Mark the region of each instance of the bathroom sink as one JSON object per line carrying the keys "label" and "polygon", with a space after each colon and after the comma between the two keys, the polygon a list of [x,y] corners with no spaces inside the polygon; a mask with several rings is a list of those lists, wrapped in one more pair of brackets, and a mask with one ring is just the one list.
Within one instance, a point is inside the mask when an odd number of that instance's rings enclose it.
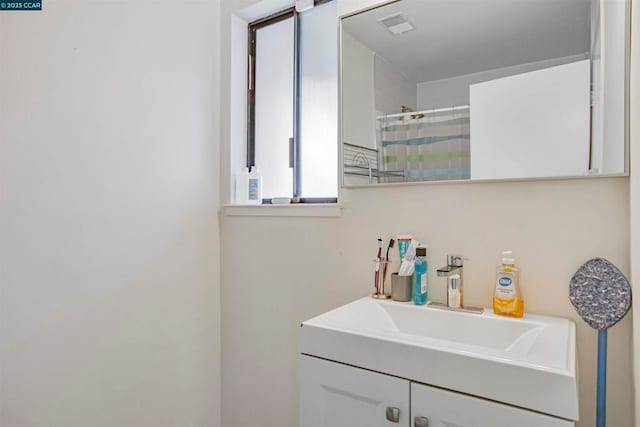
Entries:
{"label": "bathroom sink", "polygon": [[413,304],[364,298],[303,322],[301,332],[301,353],[393,375],[428,384],[530,409],[571,420],[578,420],[578,411],[575,354],[575,325],[567,319],[530,315],[517,319],[499,317],[487,309],[482,315],[442,310]]}

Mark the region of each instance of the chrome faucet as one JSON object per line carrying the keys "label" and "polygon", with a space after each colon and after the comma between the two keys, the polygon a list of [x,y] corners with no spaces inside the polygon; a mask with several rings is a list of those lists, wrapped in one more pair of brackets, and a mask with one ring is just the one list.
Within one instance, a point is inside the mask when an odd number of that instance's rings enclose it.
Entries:
{"label": "chrome faucet", "polygon": [[463,305],[463,261],[465,258],[461,255],[447,254],[447,266],[437,269],[437,277],[446,277],[447,281],[447,300],[446,304],[434,303],[430,302],[430,306],[437,308],[481,314],[484,312],[484,308],[467,306]]}
{"label": "chrome faucet", "polygon": [[447,307],[452,308],[463,308],[463,255],[455,255],[447,254],[447,266],[441,268],[437,270],[437,276],[447,278]]}

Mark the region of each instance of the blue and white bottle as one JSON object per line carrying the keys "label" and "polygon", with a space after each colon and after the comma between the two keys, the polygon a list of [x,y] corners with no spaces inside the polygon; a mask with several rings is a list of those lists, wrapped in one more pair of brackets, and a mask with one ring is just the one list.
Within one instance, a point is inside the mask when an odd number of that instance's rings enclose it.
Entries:
{"label": "blue and white bottle", "polygon": [[424,305],[427,301],[427,275],[428,263],[426,259],[426,248],[420,247],[416,248],[415,269],[414,277],[413,298],[414,304],[419,305]]}

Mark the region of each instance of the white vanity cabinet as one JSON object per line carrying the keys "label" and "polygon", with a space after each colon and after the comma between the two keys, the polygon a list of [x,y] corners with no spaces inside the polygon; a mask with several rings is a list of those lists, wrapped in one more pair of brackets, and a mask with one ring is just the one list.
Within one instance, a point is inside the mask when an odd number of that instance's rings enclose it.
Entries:
{"label": "white vanity cabinet", "polygon": [[458,393],[416,383],[411,383],[411,417],[414,427],[509,427],[513,426],[524,427],[573,427],[574,423],[565,420],[494,402]]}
{"label": "white vanity cabinet", "polygon": [[410,381],[307,356],[300,356],[300,427],[384,427],[400,425],[409,426],[409,407]]}
{"label": "white vanity cabinet", "polygon": [[574,427],[573,422],[495,402],[413,382],[408,380],[313,357],[302,355],[300,359],[300,427],[390,427],[394,426],[417,427]]}

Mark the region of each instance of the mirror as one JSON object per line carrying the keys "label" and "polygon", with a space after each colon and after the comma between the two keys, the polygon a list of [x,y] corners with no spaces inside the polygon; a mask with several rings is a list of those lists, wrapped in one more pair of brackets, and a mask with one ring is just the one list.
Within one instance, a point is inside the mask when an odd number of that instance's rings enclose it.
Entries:
{"label": "mirror", "polygon": [[341,118],[343,186],[426,181],[459,180],[487,180],[619,175],[627,173],[626,82],[628,75],[628,5],[626,0],[400,0],[341,18]]}

